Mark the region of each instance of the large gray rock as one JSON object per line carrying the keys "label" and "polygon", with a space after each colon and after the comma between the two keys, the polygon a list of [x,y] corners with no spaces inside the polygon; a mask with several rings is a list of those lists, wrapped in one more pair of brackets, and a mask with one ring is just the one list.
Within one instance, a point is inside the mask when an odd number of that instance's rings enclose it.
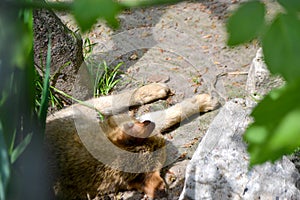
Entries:
{"label": "large gray rock", "polygon": [[248,115],[250,110],[243,108],[243,100],[238,99],[226,103],[214,120],[211,125],[195,153],[187,168],[186,175],[185,185],[180,197],[180,199],[250,199],[300,199],[300,192],[295,185],[300,176],[294,165],[285,157],[274,164],[267,163],[260,166],[256,166],[250,170],[248,169],[249,159],[246,149],[246,144],[242,141],[242,136],[249,121]]}
{"label": "large gray rock", "polygon": [[185,185],[180,197],[180,199],[260,199],[300,199],[300,192],[296,186],[300,179],[299,173],[292,162],[285,157],[273,164],[267,163],[255,167],[250,170],[248,169],[249,163],[249,156],[246,150],[247,146],[243,140],[242,136],[250,121],[249,113],[256,104],[255,97],[258,101],[269,91],[273,88],[282,85],[283,81],[278,77],[271,77],[264,62],[261,49],[259,49],[251,65],[248,76],[246,91],[250,94],[245,100],[241,99],[237,99],[227,102],[213,121],[189,164],[186,171],[186,176]]}

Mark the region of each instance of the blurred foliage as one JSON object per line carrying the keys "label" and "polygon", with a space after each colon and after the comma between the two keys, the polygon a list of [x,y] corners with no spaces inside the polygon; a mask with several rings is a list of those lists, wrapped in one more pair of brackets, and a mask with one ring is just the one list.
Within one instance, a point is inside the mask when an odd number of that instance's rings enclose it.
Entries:
{"label": "blurred foliage", "polygon": [[[85,32],[91,29],[94,24],[100,19],[104,20],[113,28],[118,28],[119,22],[116,17],[121,11],[128,9],[140,7],[146,7],[158,5],[174,3],[179,2],[184,0],[79,0],[56,2],[52,1],[47,3],[43,0],[30,1],[22,0],[20,6],[27,8],[39,8],[52,9],[60,11],[67,11],[71,13],[74,17],[76,21],[82,32]],[[10,4],[15,5],[17,4],[16,0],[12,1],[6,0],[0,4]]]}
{"label": "blurred foliage", "polygon": [[[32,11],[29,9],[23,9],[14,4],[4,4],[1,1],[0,10],[0,73],[1,77],[0,96],[0,136],[1,144],[0,148],[1,152],[0,157],[1,162],[0,179],[0,199],[20,199],[24,197],[34,197],[38,198],[43,197],[38,194],[34,194],[32,189],[28,188],[28,177],[30,176],[31,187],[36,187],[38,190],[42,185],[38,178],[42,171],[41,158],[43,158],[42,151],[35,153],[35,167],[32,167],[33,162],[27,158],[32,158],[34,149],[41,149],[42,145],[42,134],[45,122],[38,119],[39,115],[35,111],[35,71],[33,63],[33,26]],[[45,116],[46,112],[46,105],[43,110],[39,110],[40,116]]]}
{"label": "blurred foliage", "polygon": [[259,1],[250,1],[243,4],[235,11],[229,19],[227,25],[227,29],[229,34],[228,45],[232,46],[248,42],[255,38],[261,41],[266,64],[271,73],[275,75],[280,75],[285,79],[286,83],[283,87],[272,91],[255,107],[251,115],[254,117],[254,123],[250,125],[243,138],[248,142],[248,150],[250,154],[250,166],[270,161],[274,161],[280,158],[284,155],[293,153],[300,145],[300,60],[299,56],[300,50],[300,22],[299,17],[300,5],[300,1],[296,0],[276,0],[281,4],[284,9],[284,13],[278,13],[276,17],[268,24],[265,19],[265,5]]}
{"label": "blurred foliage", "polygon": [[98,18],[104,19],[110,26],[114,28],[118,28],[119,23],[116,17],[121,11],[129,8],[150,6],[154,5],[171,3],[178,2],[178,0],[142,0],[144,1],[138,0],[122,0],[118,1],[110,0],[74,0],[71,10],[77,23],[80,27],[82,32],[84,32],[91,29],[92,25],[96,23]]}
{"label": "blurred foliage", "polygon": [[250,2],[246,4],[242,4],[239,8],[229,19],[227,23],[227,30],[228,28],[230,34],[228,40],[228,44],[231,46],[239,44],[246,42],[248,42],[256,37],[259,32],[264,24],[264,20],[265,8],[264,4],[254,1],[250,1]]}

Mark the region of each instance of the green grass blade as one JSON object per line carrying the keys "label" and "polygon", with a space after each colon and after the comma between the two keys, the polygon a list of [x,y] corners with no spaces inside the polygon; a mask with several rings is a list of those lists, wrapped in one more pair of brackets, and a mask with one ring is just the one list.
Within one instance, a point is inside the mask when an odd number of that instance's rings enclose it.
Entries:
{"label": "green grass blade", "polygon": [[[101,85],[103,80],[102,78],[103,74],[101,69],[101,74],[100,71],[101,65],[98,65],[95,79],[94,86],[94,96],[97,97],[100,95],[99,92],[100,85]],[[100,92],[101,94],[101,91]]]}
{"label": "green grass blade", "polygon": [[[97,97],[101,95],[107,95],[119,81],[120,80],[115,80],[117,76],[120,72],[119,70],[120,66],[124,63],[120,63],[112,69],[107,65],[106,61],[103,61],[101,65],[100,63],[98,66],[98,69],[96,75],[94,86],[94,97]],[[101,75],[99,72],[101,68]]]}
{"label": "green grass blade", "polygon": [[4,134],[2,124],[0,121],[0,161],[1,165],[0,170],[0,199],[2,199],[4,200],[6,196],[6,188],[8,184],[10,176],[10,166],[8,154],[5,142]]}
{"label": "green grass blade", "polygon": [[52,86],[50,86],[54,91],[60,93],[62,95],[67,96],[65,97],[69,98],[78,103],[94,110],[99,114],[100,118],[103,118],[103,114],[92,105],[89,104],[85,102],[75,98],[70,95],[69,95],[62,91]]}
{"label": "green grass blade", "polygon": [[116,81],[112,82],[111,86],[112,88],[121,80],[117,79],[119,80],[114,80]]}
{"label": "green grass blade", "polygon": [[49,40],[47,53],[46,64],[46,68],[44,76],[44,80],[42,93],[41,100],[41,104],[39,112],[39,119],[43,128],[45,128],[46,117],[47,115],[48,104],[49,98],[48,99],[49,93],[49,84],[50,74],[51,56],[51,37],[49,34]]}
{"label": "green grass blade", "polygon": [[21,142],[12,152],[10,159],[12,164],[14,163],[23,152],[30,142],[33,134],[31,133],[27,134],[26,136]]}
{"label": "green grass blade", "polygon": [[56,71],[51,77],[50,80],[52,80],[56,78],[57,76],[61,74],[61,72],[63,69],[71,64],[71,61],[69,61],[59,67]]}
{"label": "green grass blade", "polygon": [[116,76],[118,75],[118,68],[116,71],[115,69],[112,73],[111,80],[114,81]]}
{"label": "green grass blade", "polygon": [[94,85],[93,90],[94,97],[97,97],[98,95],[98,88],[97,90],[98,86],[98,83],[100,78],[99,73],[99,68],[98,66],[97,70],[94,82],[94,83],[93,87]]}
{"label": "green grass blade", "polygon": [[54,107],[55,107],[55,98],[50,91],[50,95],[49,93],[50,97],[51,106]]}
{"label": "green grass blade", "polygon": [[15,143],[16,131],[15,129],[13,132],[13,133],[11,141],[9,150],[8,151],[9,155],[11,155],[13,151]]}
{"label": "green grass blade", "polygon": [[118,69],[125,63],[121,62],[119,63],[118,64],[115,68],[113,72],[118,71],[116,70],[120,70]]}

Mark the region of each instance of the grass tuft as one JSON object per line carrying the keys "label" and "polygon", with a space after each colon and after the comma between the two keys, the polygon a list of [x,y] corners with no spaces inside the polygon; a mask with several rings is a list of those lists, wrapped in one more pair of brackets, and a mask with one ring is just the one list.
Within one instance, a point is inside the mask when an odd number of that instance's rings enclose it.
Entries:
{"label": "grass tuft", "polygon": [[108,95],[111,91],[116,85],[120,80],[121,79],[117,79],[117,77],[120,73],[120,70],[119,70],[123,63],[122,62],[118,64],[118,65],[111,69],[106,63],[104,60],[103,64],[99,64],[97,67],[96,78],[95,77],[94,90],[94,97],[98,97],[102,95]]}

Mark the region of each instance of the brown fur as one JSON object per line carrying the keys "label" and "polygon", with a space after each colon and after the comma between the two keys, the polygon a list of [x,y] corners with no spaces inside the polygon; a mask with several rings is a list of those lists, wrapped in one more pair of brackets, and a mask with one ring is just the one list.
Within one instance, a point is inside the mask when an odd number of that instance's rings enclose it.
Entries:
{"label": "brown fur", "polygon": [[[152,135],[155,124],[146,119],[141,122],[124,115],[116,115],[112,117],[106,117],[105,121],[99,123],[97,119],[97,112],[89,107],[80,104],[76,104],[68,108],[55,113],[47,118],[46,133],[46,141],[49,151],[49,163],[53,174],[54,188],[58,199],[82,199],[93,198],[97,195],[124,190],[130,190],[134,189],[143,192],[152,198],[165,190],[165,185],[163,180],[160,176],[160,170],[163,166],[166,157],[164,148],[165,144],[165,140],[159,135]],[[153,101],[157,99],[166,97],[169,92],[168,86],[161,84],[150,84],[137,89],[114,96],[103,97],[86,101],[85,103],[94,106],[96,110],[108,115],[121,111],[133,105],[139,105]],[[166,110],[166,114],[162,120],[161,115],[154,114],[153,121],[160,121],[169,126],[182,121],[185,117],[198,112],[211,110],[216,107],[216,102],[212,100],[209,95],[200,96],[198,95]],[[114,149],[105,149],[110,142],[119,150],[124,150],[131,156],[125,157],[123,153],[116,153]],[[159,126],[156,130],[160,131],[167,127],[165,126]],[[109,159],[102,162],[103,157]],[[183,110],[184,105],[188,108]],[[140,118],[147,118],[147,115]],[[182,114],[187,111],[187,115]]]}
{"label": "brown fur", "polygon": [[[129,126],[126,124],[134,122],[128,122],[119,126],[115,123],[105,122],[109,124],[109,132],[106,132],[108,139],[114,144],[120,148],[131,152],[135,152],[141,154],[134,161],[142,167],[145,162],[143,159],[152,160],[157,163],[154,169],[145,169],[146,173],[129,173],[114,169],[96,159],[83,145],[76,131],[75,123],[64,123],[65,131],[54,131],[47,134],[47,143],[51,144],[50,151],[53,173],[57,178],[55,182],[56,192],[59,199],[83,199],[87,197],[87,193],[92,199],[96,195],[111,192],[116,192],[120,190],[136,189],[147,194],[151,197],[153,197],[156,189],[164,189],[164,185],[163,181],[157,174],[162,166],[164,161],[165,156],[163,153],[154,157],[152,155],[144,156],[148,152],[152,152],[157,149],[164,148],[165,142],[163,138],[158,136],[147,137],[154,127],[153,123],[146,122],[142,123],[135,121],[131,129],[136,128],[138,130],[132,130],[132,134],[136,134],[137,138],[130,135],[129,130],[125,130],[124,126]],[[148,189],[150,188],[148,179],[153,179],[153,176],[159,177],[154,184],[160,185],[156,188]],[[47,126],[48,130],[58,126],[54,122],[50,122]],[[113,121],[112,117],[106,121]],[[118,163],[119,167],[124,163]],[[138,136],[139,132],[143,135]],[[92,140],[98,140],[94,138]]]}

